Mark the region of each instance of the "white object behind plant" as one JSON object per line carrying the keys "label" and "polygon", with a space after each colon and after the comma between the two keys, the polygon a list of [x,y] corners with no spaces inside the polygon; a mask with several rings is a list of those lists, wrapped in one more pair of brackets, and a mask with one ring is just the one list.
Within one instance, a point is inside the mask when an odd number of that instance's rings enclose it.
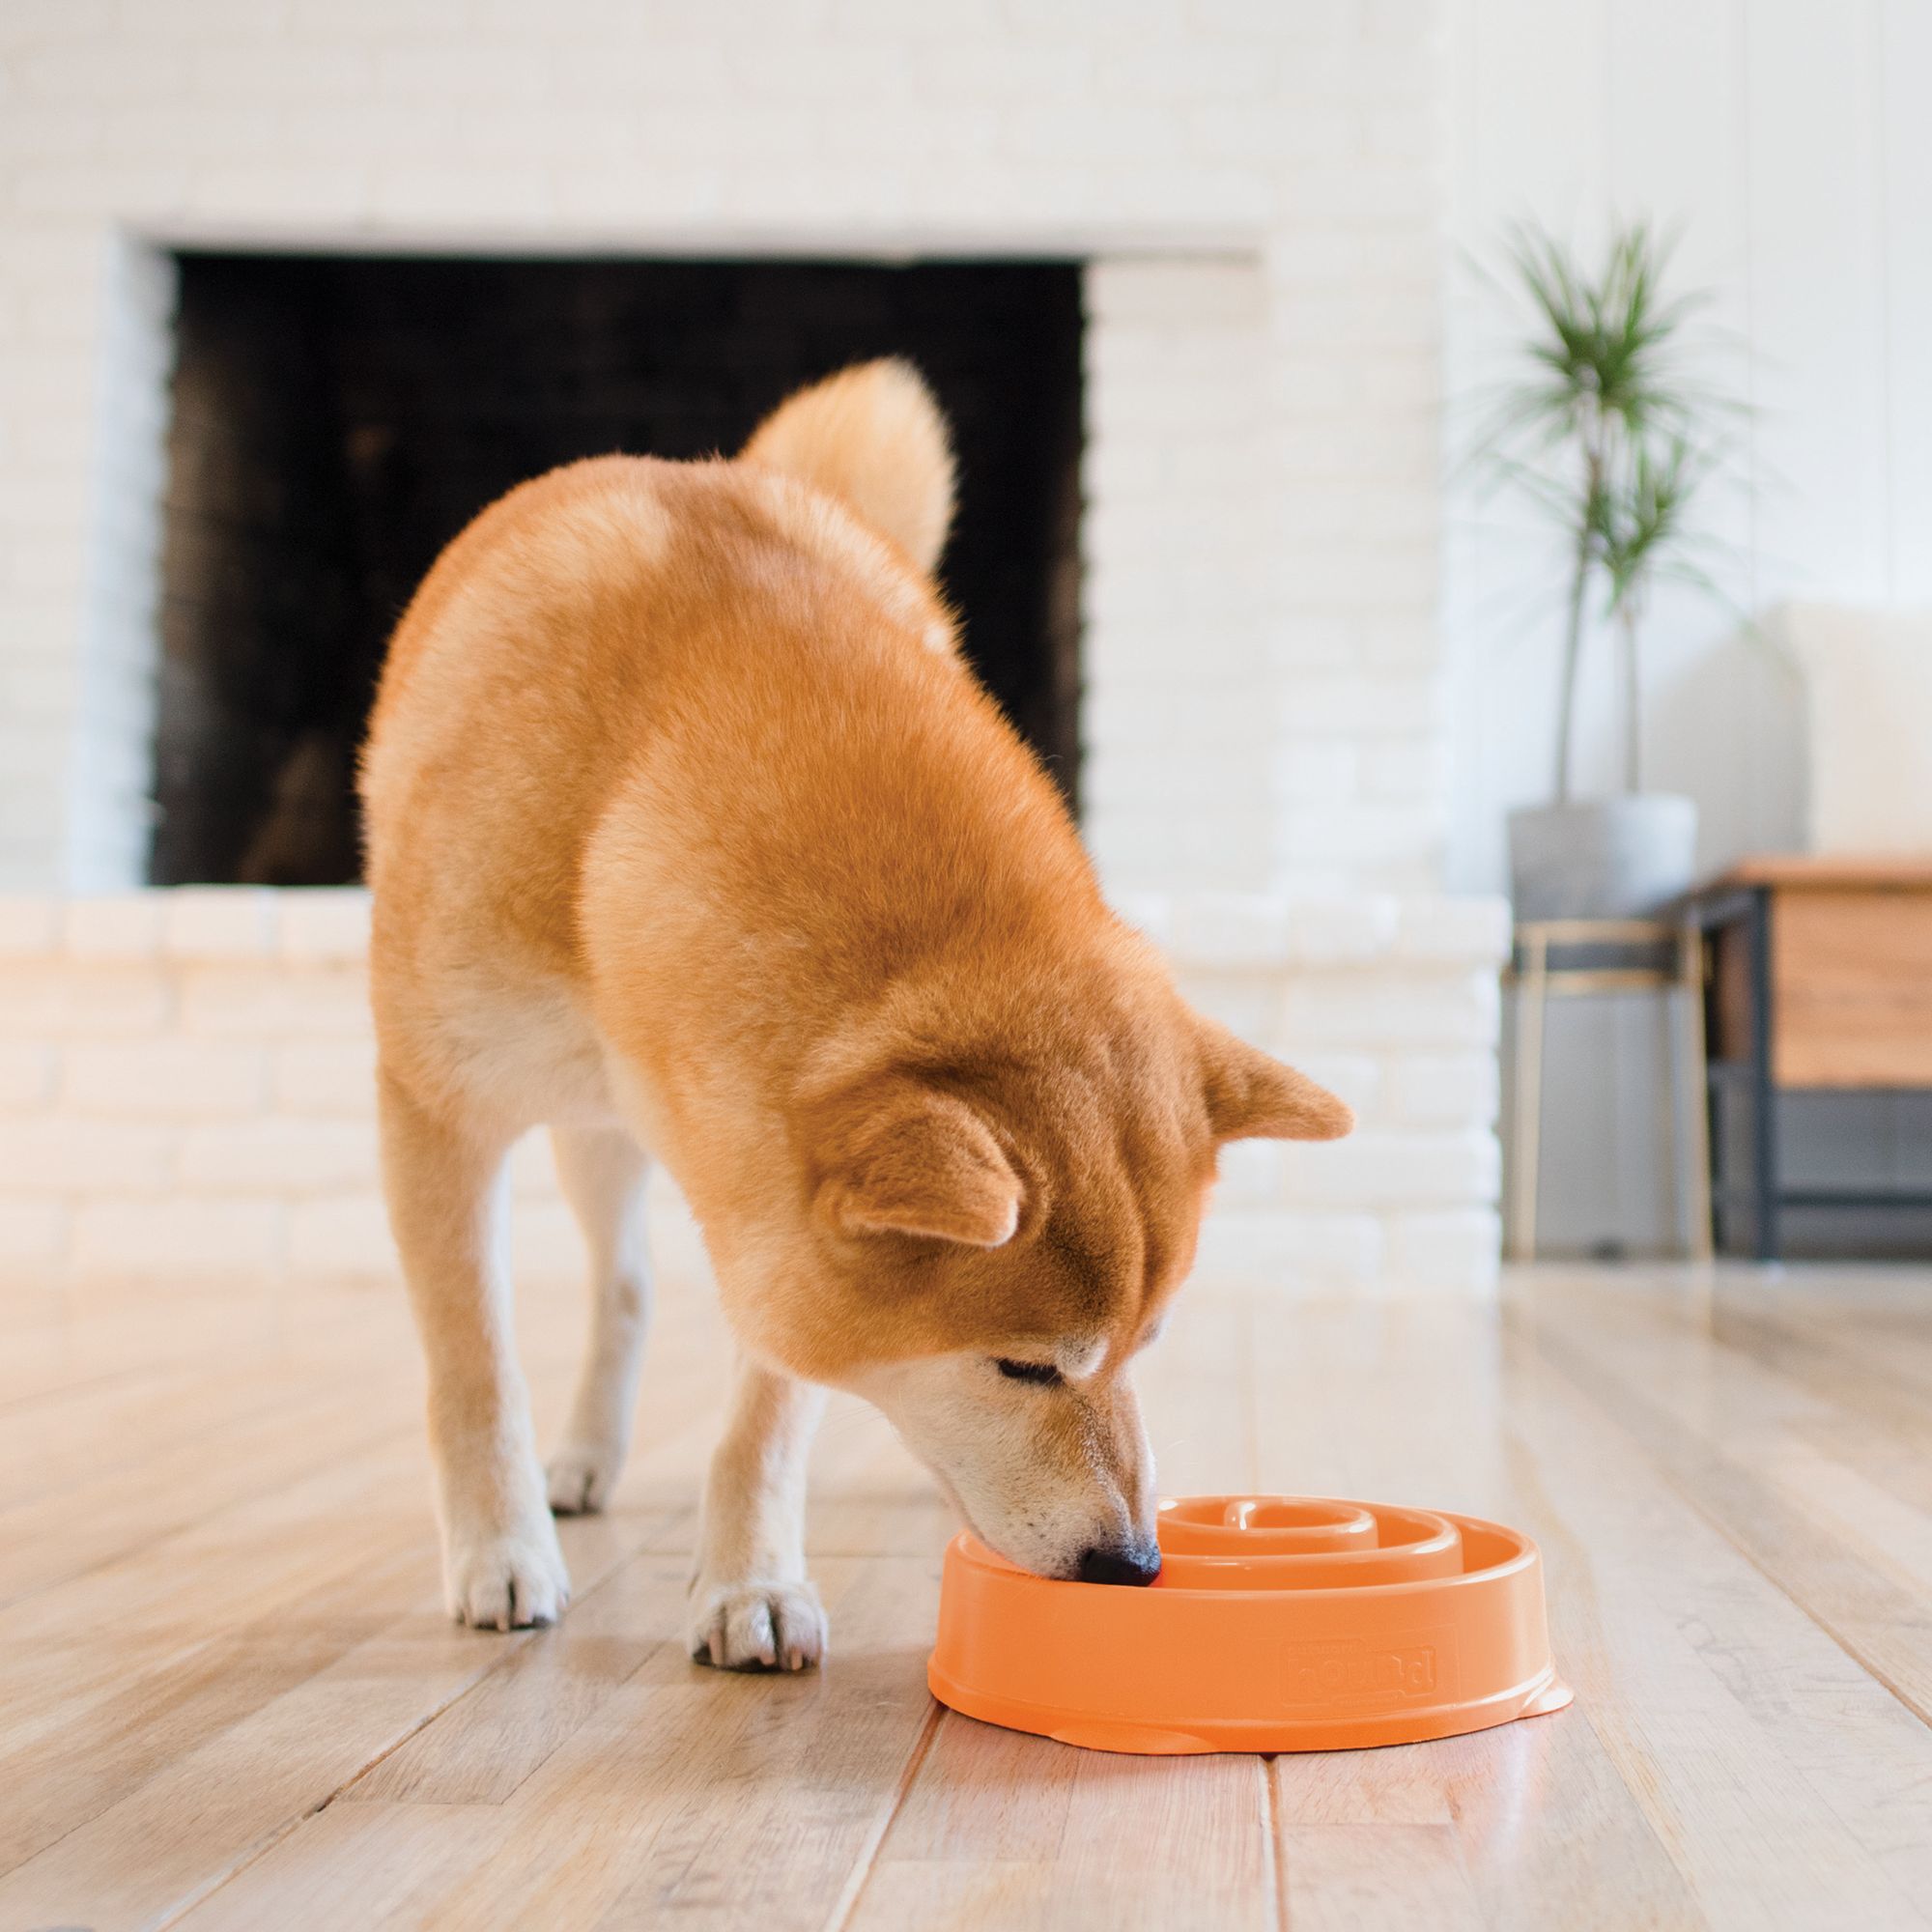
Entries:
{"label": "white object behind plant", "polygon": [[1885,611],[1826,605],[1792,605],[1781,612],[1782,628],[1806,682],[1810,770],[1808,822],[1810,849],[1823,854],[1932,853],[1932,611]]}

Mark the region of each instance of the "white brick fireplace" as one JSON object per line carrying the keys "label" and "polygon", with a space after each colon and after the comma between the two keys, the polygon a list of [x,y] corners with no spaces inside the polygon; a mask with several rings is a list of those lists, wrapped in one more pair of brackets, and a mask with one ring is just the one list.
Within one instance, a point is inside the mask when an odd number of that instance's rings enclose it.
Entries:
{"label": "white brick fireplace", "polygon": [[[157,543],[175,245],[484,254],[1077,257],[1087,265],[1082,654],[1085,830],[1116,898],[1167,941],[1195,996],[1244,1031],[1322,1071],[1362,1109],[1363,1132],[1334,1150],[1239,1149],[1207,1249],[1218,1264],[1281,1278],[1482,1289],[1494,1273],[1494,971],[1504,937],[1499,906],[1438,896],[1446,781],[1437,643],[1437,122],[1442,81],[1434,0],[1179,0],[1027,7],[999,0],[795,0],[705,10],[582,0],[541,8],[499,0],[15,0],[0,13],[0,1267],[346,1272],[386,1267],[374,1189],[356,894],[142,892],[152,767]],[[546,1198],[526,1217],[538,1254],[559,1215]]]}

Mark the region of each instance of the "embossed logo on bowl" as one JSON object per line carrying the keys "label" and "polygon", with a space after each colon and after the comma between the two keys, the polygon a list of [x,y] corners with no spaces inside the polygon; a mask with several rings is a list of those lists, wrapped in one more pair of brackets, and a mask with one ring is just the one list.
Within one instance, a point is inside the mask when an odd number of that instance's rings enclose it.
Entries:
{"label": "embossed logo on bowl", "polygon": [[1450,1633],[1430,1632],[1392,1638],[1342,1638],[1292,1644],[1283,1655],[1286,1666],[1284,1700],[1288,1705],[1341,1702],[1375,1706],[1435,1695],[1442,1680],[1438,1660]]}

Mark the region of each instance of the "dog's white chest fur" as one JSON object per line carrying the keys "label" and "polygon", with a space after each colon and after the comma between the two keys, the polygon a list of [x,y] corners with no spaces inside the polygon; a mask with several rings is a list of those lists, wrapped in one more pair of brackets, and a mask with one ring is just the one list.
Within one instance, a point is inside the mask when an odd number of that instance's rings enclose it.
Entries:
{"label": "dog's white chest fur", "polygon": [[606,1041],[566,990],[548,987],[511,988],[472,989],[444,1011],[441,1031],[457,1061],[464,1085],[499,1115],[524,1122],[541,1122],[567,1127],[614,1127],[624,1124],[610,1075],[611,1058]]}

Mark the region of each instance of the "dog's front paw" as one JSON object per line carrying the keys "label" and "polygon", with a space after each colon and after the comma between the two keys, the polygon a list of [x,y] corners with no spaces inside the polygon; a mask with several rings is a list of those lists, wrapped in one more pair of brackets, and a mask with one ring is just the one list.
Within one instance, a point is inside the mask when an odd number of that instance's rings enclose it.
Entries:
{"label": "dog's front paw", "polygon": [[569,1577],[552,1520],[546,1513],[510,1532],[450,1535],[445,1561],[445,1597],[451,1616],[463,1624],[500,1631],[554,1624],[570,1598]]}
{"label": "dog's front paw", "polygon": [[820,1662],[826,1646],[826,1621],[816,1589],[810,1582],[710,1582],[701,1577],[694,1587],[688,1628],[688,1645],[695,1660],[732,1670],[784,1669],[794,1672]]}
{"label": "dog's front paw", "polygon": [[554,1514],[564,1516],[601,1512],[610,1500],[624,1460],[623,1447],[570,1440],[559,1447],[547,1465],[547,1489],[550,1507]]}

